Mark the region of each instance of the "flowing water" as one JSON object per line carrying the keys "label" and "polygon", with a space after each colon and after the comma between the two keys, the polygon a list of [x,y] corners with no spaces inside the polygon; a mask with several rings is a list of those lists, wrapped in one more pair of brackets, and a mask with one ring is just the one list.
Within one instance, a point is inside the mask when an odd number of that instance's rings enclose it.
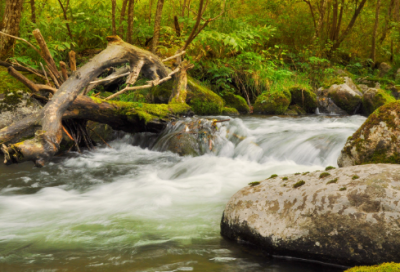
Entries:
{"label": "flowing water", "polygon": [[144,148],[155,138],[148,135],[127,136],[111,143],[112,148],[99,148],[95,151],[55,159],[43,168],[34,168],[32,163],[0,167],[0,271],[242,271],[290,272],[343,271],[343,269],[299,261],[288,258],[275,258],[249,254],[245,249],[220,237],[219,225],[224,206],[232,195],[250,182],[265,179],[271,175],[320,170],[329,165],[336,166],[336,160],[346,140],[366,119],[359,116],[343,117],[311,116],[298,118],[280,117],[254,117],[234,118],[219,125],[219,135],[214,144],[215,152],[198,157],[180,157],[174,153],[154,151]]}

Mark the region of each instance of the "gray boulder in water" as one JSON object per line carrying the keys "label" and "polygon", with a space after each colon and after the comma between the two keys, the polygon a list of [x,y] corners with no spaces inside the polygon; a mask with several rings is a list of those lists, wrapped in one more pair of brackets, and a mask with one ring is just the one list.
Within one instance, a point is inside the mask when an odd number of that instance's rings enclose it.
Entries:
{"label": "gray boulder in water", "polygon": [[182,156],[188,155],[195,156],[203,155],[212,151],[215,144],[216,138],[215,136],[218,129],[216,120],[212,120],[195,118],[189,118],[169,123],[166,129],[161,133],[153,147],[152,150],[159,151],[170,151],[178,154]]}
{"label": "gray boulder in water", "polygon": [[254,183],[242,189],[233,196],[226,205],[221,222],[221,234],[228,239],[250,243],[273,255],[290,256],[344,265],[375,264],[385,262],[400,262],[400,176],[400,166],[388,164],[358,166],[305,174],[281,176]]}

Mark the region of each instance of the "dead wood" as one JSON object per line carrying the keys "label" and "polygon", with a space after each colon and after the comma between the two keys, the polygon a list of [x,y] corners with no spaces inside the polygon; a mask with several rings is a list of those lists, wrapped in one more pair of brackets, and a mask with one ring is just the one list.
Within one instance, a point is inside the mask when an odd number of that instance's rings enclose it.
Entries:
{"label": "dead wood", "polygon": [[[162,62],[156,55],[124,42],[117,36],[107,37],[108,43],[107,48],[69,77],[60,87],[51,99],[40,112],[0,130],[0,139],[1,149],[5,155],[5,164],[32,161],[38,166],[42,166],[58,152],[62,136],[62,120],[73,119],[91,120],[109,124],[114,128],[132,132],[137,131],[146,131],[159,132],[166,126],[166,121],[171,115],[189,111],[189,107],[184,105],[178,107],[166,105],[145,105],[146,109],[142,109],[136,104],[118,104],[117,102],[95,101],[91,98],[77,95],[107,68],[126,63],[130,63],[131,71],[135,72],[135,67],[140,67],[143,74],[148,77],[154,79],[149,86],[169,79],[177,70],[169,74]],[[4,144],[18,134],[35,125],[41,125],[42,129],[37,131],[33,139],[26,140],[22,142],[8,146]],[[51,73],[57,82],[63,82],[53,60],[47,57],[46,62]],[[39,87],[30,86],[29,82],[25,82],[36,93]],[[44,39],[41,47],[43,55],[46,49]],[[89,148],[88,139],[83,139]],[[20,80],[25,81],[25,79],[17,76]],[[154,106],[158,107],[152,112]],[[15,74],[16,70],[11,72]],[[137,87],[128,87],[132,89]]]}

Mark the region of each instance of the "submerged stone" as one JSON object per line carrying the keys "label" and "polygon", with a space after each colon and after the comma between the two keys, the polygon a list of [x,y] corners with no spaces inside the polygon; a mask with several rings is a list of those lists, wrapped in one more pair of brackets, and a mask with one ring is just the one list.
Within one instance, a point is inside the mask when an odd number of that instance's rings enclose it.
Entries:
{"label": "submerged stone", "polygon": [[[400,207],[398,199],[400,192],[400,165],[381,164],[350,167],[330,170],[331,177],[337,181],[327,184],[327,179],[320,179],[320,172],[314,172],[307,175],[288,175],[288,180],[270,179],[263,181],[257,186],[246,186],[231,197],[225,208],[221,223],[221,234],[226,238],[236,241],[250,243],[273,255],[288,256],[346,265],[368,265],[391,261],[400,262],[400,226],[398,222],[400,218]],[[351,179],[355,175],[360,177],[355,180]]]}

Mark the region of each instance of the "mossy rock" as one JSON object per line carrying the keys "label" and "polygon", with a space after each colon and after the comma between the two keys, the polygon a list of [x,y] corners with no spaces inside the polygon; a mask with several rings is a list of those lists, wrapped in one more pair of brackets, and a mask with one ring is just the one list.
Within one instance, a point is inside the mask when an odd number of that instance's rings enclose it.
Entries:
{"label": "mossy rock", "polygon": [[222,114],[225,115],[240,115],[237,109],[228,107],[224,107],[222,110]]}
{"label": "mossy rock", "polygon": [[308,113],[303,109],[303,108],[298,105],[291,105],[284,114],[286,115],[295,116],[304,115]]}
{"label": "mossy rock", "polygon": [[376,89],[372,88],[363,94],[363,107],[365,115],[369,115],[373,112],[378,108],[388,103],[396,101],[396,99],[385,91],[381,89]]}
{"label": "mossy rock", "polygon": [[329,88],[333,85],[340,85],[345,83],[345,80],[343,76],[337,75],[337,76],[325,79],[322,84],[324,89],[328,89]]}
{"label": "mossy rock", "polygon": [[227,106],[233,108],[235,108],[238,112],[246,114],[249,113],[249,107],[246,101],[243,97],[230,93],[228,93],[224,95],[223,98],[225,101]]}
{"label": "mossy rock", "polygon": [[345,111],[349,114],[354,114],[354,113],[361,104],[362,102],[362,93],[356,90],[352,89],[349,85],[345,84],[341,84],[343,85],[333,85],[329,88],[328,93],[328,95],[333,101],[337,106]]}
{"label": "mossy rock", "polygon": [[[217,115],[221,114],[224,106],[224,100],[218,95],[188,75],[188,81],[187,90],[188,88],[187,101],[186,99],[187,104],[191,106],[195,114],[202,115]],[[149,94],[151,97],[152,103],[168,103],[170,97],[172,92],[173,86],[173,79],[168,81],[149,90]]]}
{"label": "mossy rock", "polygon": [[400,271],[400,265],[399,263],[395,263],[391,262],[393,263],[384,263],[379,265],[371,266],[362,266],[354,267],[345,271],[346,272],[395,272]]}
{"label": "mossy rock", "polygon": [[255,102],[254,107],[254,112],[258,113],[269,114],[284,114],[288,108],[291,102],[291,93],[287,90],[281,90],[283,91],[269,92],[271,91],[265,92],[258,96]]}
{"label": "mossy rock", "polygon": [[202,115],[217,115],[221,114],[224,106],[224,100],[218,95],[191,77],[188,76],[188,87],[187,102],[192,108],[195,114]]}
{"label": "mossy rock", "polygon": [[345,167],[355,165],[368,164],[385,163],[400,164],[400,101],[387,103],[373,112],[359,129],[354,133],[352,137],[349,137],[338,159],[338,165],[341,167]]}
{"label": "mossy rock", "polygon": [[296,85],[298,86],[294,86],[289,89],[291,94],[292,99],[291,104],[296,104],[302,107],[308,113],[314,113],[316,108],[317,108],[317,97],[315,93],[312,90],[310,86],[304,86]]}

